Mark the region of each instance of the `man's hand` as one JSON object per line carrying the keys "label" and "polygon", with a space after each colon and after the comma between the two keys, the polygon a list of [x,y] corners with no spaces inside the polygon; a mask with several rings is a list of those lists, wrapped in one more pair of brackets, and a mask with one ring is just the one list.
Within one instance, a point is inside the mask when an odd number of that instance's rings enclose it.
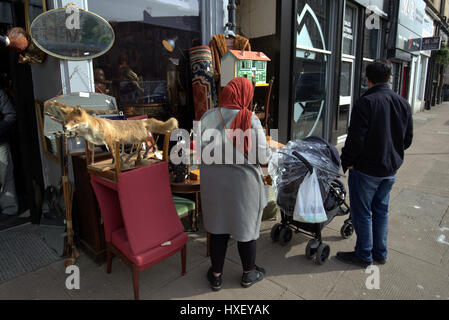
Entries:
{"label": "man's hand", "polygon": [[348,170],[352,170],[353,168],[352,164],[351,166],[348,167]]}

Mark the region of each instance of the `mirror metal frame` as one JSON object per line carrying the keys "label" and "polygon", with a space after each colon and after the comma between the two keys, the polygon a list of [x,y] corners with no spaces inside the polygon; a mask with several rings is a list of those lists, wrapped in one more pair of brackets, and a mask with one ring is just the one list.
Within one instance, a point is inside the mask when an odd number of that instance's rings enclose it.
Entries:
{"label": "mirror metal frame", "polygon": [[[112,40],[109,46],[99,54],[94,55],[87,58],[85,57],[70,57],[59,55],[49,51],[41,46],[32,36],[31,31],[33,25],[36,20],[43,15],[53,11],[61,10],[65,10],[65,6],[49,10],[44,10],[44,7],[42,13],[35,18],[29,27],[29,33],[32,40],[35,45],[41,50],[47,54],[51,56],[62,60],[77,61],[81,61],[94,59],[105,54],[112,48],[115,43],[115,32],[113,28],[108,21],[99,15],[93,12],[79,8],[78,9],[87,13],[88,14],[95,16],[104,22],[109,27],[112,32]],[[27,27],[28,28],[29,21],[28,10],[28,5],[25,8],[25,14],[28,18]],[[25,0],[25,4],[29,2],[29,0]],[[42,0],[43,3],[46,0]]]}

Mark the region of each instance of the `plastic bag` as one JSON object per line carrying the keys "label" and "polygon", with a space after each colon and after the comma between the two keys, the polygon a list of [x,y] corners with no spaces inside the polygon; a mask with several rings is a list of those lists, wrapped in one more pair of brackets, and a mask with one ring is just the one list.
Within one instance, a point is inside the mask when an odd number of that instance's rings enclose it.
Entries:
{"label": "plastic bag", "polygon": [[317,176],[315,169],[312,174],[308,173],[304,179],[298,190],[298,193],[296,198],[296,202],[293,214],[293,219],[300,222],[311,223],[321,223],[327,221],[327,215],[323,205],[319,182]]}

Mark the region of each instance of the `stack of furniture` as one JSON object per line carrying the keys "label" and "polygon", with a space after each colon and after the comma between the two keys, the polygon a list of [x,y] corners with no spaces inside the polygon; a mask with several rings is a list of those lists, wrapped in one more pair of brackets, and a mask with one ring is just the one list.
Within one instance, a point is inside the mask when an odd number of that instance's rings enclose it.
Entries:
{"label": "stack of furniture", "polygon": [[155,264],[180,251],[182,259],[182,276],[186,271],[186,245],[188,238],[180,221],[172,197],[168,172],[168,163],[161,162],[118,174],[117,181],[110,181],[98,175],[91,174],[91,182],[99,204],[104,224],[107,256],[107,273],[111,272],[113,256],[118,256],[132,271],[132,275],[135,299],[139,299],[139,272]]}

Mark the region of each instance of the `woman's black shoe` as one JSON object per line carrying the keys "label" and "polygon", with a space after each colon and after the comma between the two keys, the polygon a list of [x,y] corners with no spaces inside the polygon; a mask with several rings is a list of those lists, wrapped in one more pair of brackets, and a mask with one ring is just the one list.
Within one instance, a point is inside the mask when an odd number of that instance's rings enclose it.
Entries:
{"label": "woman's black shoe", "polygon": [[209,268],[207,275],[208,280],[213,291],[218,291],[221,289],[222,279],[222,274],[219,275],[221,276],[215,277],[213,273],[212,268]]}
{"label": "woman's black shoe", "polygon": [[243,274],[241,283],[242,287],[247,288],[251,286],[255,283],[262,280],[263,279],[265,274],[265,270],[261,267],[255,266],[256,267],[252,270]]}

